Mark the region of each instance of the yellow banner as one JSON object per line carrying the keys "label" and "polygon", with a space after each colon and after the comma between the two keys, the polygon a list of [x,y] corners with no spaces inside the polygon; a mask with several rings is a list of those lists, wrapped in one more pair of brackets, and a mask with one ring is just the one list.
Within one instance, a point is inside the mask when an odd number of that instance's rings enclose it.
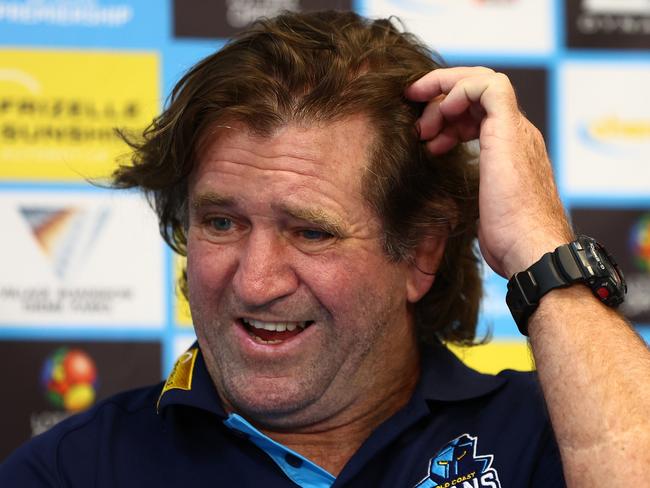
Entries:
{"label": "yellow banner", "polygon": [[181,274],[186,265],[186,258],[176,255],[174,258],[174,273],[175,295],[175,317],[177,325],[184,327],[191,327],[193,326],[189,304],[187,300],[183,295],[178,285]]}
{"label": "yellow banner", "polygon": [[495,374],[505,369],[512,369],[522,371],[529,371],[535,369],[533,357],[526,340],[516,341],[494,340],[487,344],[470,347],[461,347],[448,344],[449,349],[453,352],[466,364],[472,368],[484,373]]}
{"label": "yellow banner", "polygon": [[100,179],[108,177],[116,167],[116,158],[130,153],[128,146],[120,140],[113,129],[118,128],[139,135],[160,110],[159,63],[157,54],[132,52],[0,50],[0,179],[69,181],[89,178]]}

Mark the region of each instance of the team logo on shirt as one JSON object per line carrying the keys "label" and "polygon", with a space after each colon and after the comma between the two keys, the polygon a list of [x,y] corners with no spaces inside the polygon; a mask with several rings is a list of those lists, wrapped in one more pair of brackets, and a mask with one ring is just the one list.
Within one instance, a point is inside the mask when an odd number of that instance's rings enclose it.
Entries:
{"label": "team logo on shirt", "polygon": [[501,488],[497,471],[492,467],[493,455],[477,455],[477,448],[478,436],[473,437],[468,434],[463,434],[448,443],[430,460],[428,474],[413,488]]}

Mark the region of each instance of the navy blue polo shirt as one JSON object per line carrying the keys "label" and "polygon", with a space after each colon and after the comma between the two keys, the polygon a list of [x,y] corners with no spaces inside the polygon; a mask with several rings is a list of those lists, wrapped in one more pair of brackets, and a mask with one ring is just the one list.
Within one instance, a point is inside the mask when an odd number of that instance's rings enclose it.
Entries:
{"label": "navy blue polo shirt", "polygon": [[166,383],[120,394],[99,403],[89,411],[66,420],[22,446],[0,468],[0,487],[137,487],[154,486],[267,487],[437,487],[441,488],[564,487],[559,454],[534,374],[505,371],[496,376],[481,374],[468,368],[443,346],[423,348],[421,378],[409,403],[376,429],[349,461],[337,478],[313,463],[262,434],[242,417],[224,412],[199,350],[194,346],[180,358]]}

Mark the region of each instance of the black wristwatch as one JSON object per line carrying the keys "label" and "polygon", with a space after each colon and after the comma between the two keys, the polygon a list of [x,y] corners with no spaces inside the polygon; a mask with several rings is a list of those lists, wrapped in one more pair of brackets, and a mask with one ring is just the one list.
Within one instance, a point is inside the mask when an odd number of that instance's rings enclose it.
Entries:
{"label": "black wristwatch", "polygon": [[508,283],[507,287],[506,302],[522,335],[528,335],[527,324],[529,318],[536,309],[541,298],[552,289],[570,286],[575,283],[583,283],[589,287],[597,298],[607,306],[615,307],[623,302],[627,289],[623,274],[611,255],[595,239],[585,236],[579,236],[574,242],[557,247],[555,251],[544,254],[541,259],[524,271],[515,273]]}

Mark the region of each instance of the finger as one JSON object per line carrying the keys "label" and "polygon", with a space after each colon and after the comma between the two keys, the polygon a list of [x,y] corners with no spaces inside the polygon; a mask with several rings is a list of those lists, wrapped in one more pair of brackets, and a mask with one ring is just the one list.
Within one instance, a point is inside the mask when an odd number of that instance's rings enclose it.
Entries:
{"label": "finger", "polygon": [[446,153],[456,146],[460,142],[456,136],[452,131],[443,131],[431,140],[427,141],[426,146],[428,150],[431,154],[435,156],[440,155]]}
{"label": "finger", "polygon": [[461,140],[466,141],[477,137],[479,130],[480,124],[485,115],[485,111],[477,104],[469,104],[467,110],[449,111],[441,111],[441,104],[446,104],[445,98],[441,96],[428,103],[417,123],[421,140],[430,140],[435,137],[448,126],[454,126],[459,135]]}
{"label": "finger", "polygon": [[[464,119],[461,126],[465,128],[464,133],[470,131],[466,126],[471,125],[476,126],[470,132],[477,133],[479,124],[485,115],[485,111],[479,105],[482,94],[489,86],[492,75],[466,78],[458,82],[446,97],[441,95],[427,105],[417,123],[420,131],[420,140],[431,140],[447,125],[451,123],[457,123],[460,118]],[[461,140],[469,140],[461,135]]]}
{"label": "finger", "polygon": [[[461,79],[450,91],[441,104],[439,108],[444,118],[453,118],[469,110],[476,105],[480,105],[487,115],[496,114],[503,111],[504,107],[516,108],[516,99],[514,90],[507,76],[500,73],[488,74]],[[481,113],[474,109],[475,114]]]}
{"label": "finger", "polygon": [[446,127],[441,131],[425,143],[427,148],[433,155],[439,155],[447,152],[460,143],[469,141],[475,139],[479,136],[479,126],[474,120],[470,120],[471,115],[465,115],[456,122]]}
{"label": "finger", "polygon": [[455,84],[462,79],[473,76],[495,73],[494,70],[484,67],[455,67],[453,68],[441,68],[433,70],[416,81],[405,90],[405,96],[411,100],[415,101],[424,102],[431,100],[439,95],[449,93]]}
{"label": "finger", "polygon": [[489,87],[493,75],[484,75],[465,78],[456,83],[445,98],[440,110],[444,117],[453,118],[468,111],[473,104],[480,104],[481,97]]}
{"label": "finger", "polygon": [[429,140],[434,138],[442,130],[444,122],[443,117],[439,109],[439,105],[442,100],[442,97],[438,97],[427,104],[420,117],[417,122],[421,140]]}

